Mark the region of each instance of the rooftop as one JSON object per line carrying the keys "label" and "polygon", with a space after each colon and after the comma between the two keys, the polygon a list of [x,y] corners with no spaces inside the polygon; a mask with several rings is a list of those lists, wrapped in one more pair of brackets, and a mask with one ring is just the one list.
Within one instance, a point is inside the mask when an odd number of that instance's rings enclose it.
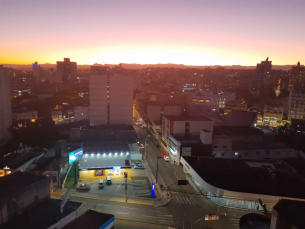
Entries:
{"label": "rooftop", "polygon": [[91,210],[87,210],[83,215],[79,216],[79,217],[68,224],[65,226],[61,228],[64,229],[85,229],[83,228],[90,229],[95,229],[102,228],[101,226],[105,224],[109,221],[114,221],[115,216],[111,214],[101,213]]}
{"label": "rooftop", "polygon": [[92,170],[95,169],[111,169],[114,167],[118,167],[129,168],[131,167],[130,162],[130,155],[129,148],[127,145],[123,146],[113,146],[109,145],[107,146],[84,146],[83,149],[84,153],[83,155],[83,159],[80,160],[79,164],[79,168],[82,169]]}
{"label": "rooftop", "polygon": [[18,171],[11,174],[1,177],[0,178],[0,196],[3,196],[9,193],[15,192],[17,190],[21,190],[21,189],[37,182],[41,180],[48,179],[50,179],[47,177],[42,175],[36,176],[29,173],[25,173],[20,171]]}
{"label": "rooftop", "polygon": [[231,100],[227,102],[225,103],[227,104],[246,104],[246,102],[242,100]]}
{"label": "rooftop", "polygon": [[281,218],[285,218],[288,222],[292,224],[298,228],[305,228],[305,221],[304,223],[305,215],[305,202],[289,200],[281,199],[274,207],[275,210],[279,213]]}
{"label": "rooftop", "polygon": [[252,136],[254,135],[259,136],[263,136],[264,134],[264,132],[258,128],[246,126],[221,126],[215,127],[214,125],[213,134],[214,135],[219,135],[224,134],[229,136],[233,136],[235,135],[240,136],[238,135],[247,136]]}
{"label": "rooftop", "polygon": [[305,199],[305,194],[303,190],[305,189],[305,184],[304,180],[294,174],[291,174],[287,172],[275,172],[276,176],[274,179],[269,174],[266,165],[271,167],[275,164],[281,165],[279,161],[273,160],[250,160],[228,159],[196,157],[182,156],[185,160],[196,172],[202,179],[211,185],[226,190],[240,192],[275,196],[296,198]]}
{"label": "rooftop", "polygon": [[163,116],[167,119],[171,121],[211,121],[211,120],[201,116]]}
{"label": "rooftop", "polygon": [[34,158],[43,154],[43,152],[31,152],[27,153],[13,153],[7,156],[0,158],[0,169],[1,169],[7,166],[9,169],[13,170],[18,168],[27,162]]}
{"label": "rooftop", "polygon": [[81,129],[82,130],[95,129],[100,130],[98,129],[111,130],[134,130],[133,125],[117,124],[104,124],[106,125],[90,126],[82,126]]}
{"label": "rooftop", "polygon": [[[57,222],[81,207],[82,203],[75,202],[69,201],[66,204],[64,208],[63,213],[60,213],[60,206],[61,200],[55,199],[48,199],[43,202],[38,204],[39,205],[34,206],[29,210],[16,218],[16,220],[12,220],[6,223],[0,227],[6,229],[17,229],[26,227],[29,228],[34,229],[49,228]],[[88,228],[87,226],[83,228]]]}
{"label": "rooftop", "polygon": [[251,143],[247,142],[233,142],[232,146],[232,150],[251,150],[274,149],[294,149],[287,144],[288,143],[282,142],[255,142]]}
{"label": "rooftop", "polygon": [[231,112],[225,115],[224,116],[225,121],[227,126],[250,126],[257,122],[257,117],[258,113],[257,112],[243,111],[236,110],[232,110]]}

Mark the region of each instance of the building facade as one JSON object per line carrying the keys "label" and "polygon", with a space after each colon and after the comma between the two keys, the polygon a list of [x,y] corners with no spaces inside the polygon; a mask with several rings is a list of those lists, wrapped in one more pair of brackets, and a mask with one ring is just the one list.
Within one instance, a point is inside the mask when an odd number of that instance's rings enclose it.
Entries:
{"label": "building facade", "polygon": [[226,101],[225,108],[224,115],[225,113],[225,115],[229,113],[233,110],[246,111],[247,109],[247,103],[245,101],[239,100],[232,100],[227,102]]}
{"label": "building facade", "polygon": [[277,127],[280,122],[281,124],[283,117],[284,109],[284,105],[282,104],[265,104],[264,110],[263,123],[269,125],[273,127]]}
{"label": "building facade", "polygon": [[57,61],[57,73],[58,73],[62,83],[67,84],[76,83],[77,81],[77,64],[76,62],[72,62],[71,63],[70,58],[64,58],[64,61]]}
{"label": "building facade", "polygon": [[289,105],[290,111],[289,109],[288,119],[300,119],[304,120],[305,118],[305,90],[299,89],[294,87],[292,91],[290,91],[290,96],[289,101],[290,101]]}
{"label": "building facade", "polygon": [[92,71],[90,77],[90,125],[93,126],[104,124],[122,124],[133,125],[133,81],[132,77],[128,76],[123,76],[99,74],[100,73],[96,71]]}
{"label": "building facade", "polygon": [[4,66],[0,65],[0,121],[1,119],[0,126],[0,146],[6,143],[6,142],[11,136],[9,129],[12,124],[12,110],[11,106],[10,85],[10,81],[8,73],[8,69],[2,67]]}

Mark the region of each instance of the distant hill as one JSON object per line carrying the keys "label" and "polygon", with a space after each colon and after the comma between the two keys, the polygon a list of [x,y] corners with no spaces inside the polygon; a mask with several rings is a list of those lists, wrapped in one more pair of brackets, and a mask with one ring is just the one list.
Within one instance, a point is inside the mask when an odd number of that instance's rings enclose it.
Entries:
{"label": "distant hill", "polygon": [[[212,66],[194,66],[178,64],[143,64],[145,65],[137,64],[127,64],[123,63],[123,68],[128,69],[143,69],[151,67],[152,68],[157,68],[155,67],[164,68],[180,68],[184,69],[187,68],[191,68],[204,69],[208,67],[213,69],[217,69],[219,67],[223,67],[227,69],[254,69],[257,67],[255,66],[243,66],[239,65],[227,66],[216,65]],[[31,64],[27,65],[25,65],[3,64],[5,65],[2,66],[6,67],[21,70],[29,70],[33,69]],[[277,70],[281,69],[284,70],[290,70],[292,66],[296,66],[294,65],[272,65],[272,69]],[[56,69],[56,64],[40,64],[40,66],[44,69],[49,69],[51,68]],[[86,69],[90,69],[90,65],[77,65],[77,68],[82,70]],[[115,65],[109,64],[108,66],[112,67],[117,65]]]}

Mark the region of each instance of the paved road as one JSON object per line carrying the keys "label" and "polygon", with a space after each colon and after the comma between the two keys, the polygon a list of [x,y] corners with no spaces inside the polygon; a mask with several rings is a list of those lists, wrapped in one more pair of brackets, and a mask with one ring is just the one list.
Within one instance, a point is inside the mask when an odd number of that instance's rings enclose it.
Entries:
{"label": "paved road", "polygon": [[[142,205],[116,202],[100,200],[78,197],[71,197],[70,201],[74,201],[84,203],[78,213],[82,214],[89,209],[92,209],[99,212],[111,214],[115,215],[115,218],[123,220],[120,224],[124,222],[131,225],[135,222],[139,222],[147,224],[147,227],[141,227],[144,228],[158,228],[157,225],[164,226],[175,226],[174,222],[174,218],[170,211],[168,206],[158,207]],[[56,195],[52,195],[52,198],[59,198],[62,196]],[[129,228],[122,226],[118,228]]]}
{"label": "paved road", "polygon": [[[157,159],[157,156],[161,156],[161,152],[167,152],[163,149],[154,147],[157,142],[151,135],[151,138],[147,140],[146,153],[146,159],[153,173],[156,175],[157,161],[158,160],[158,184],[167,187],[168,185],[172,185],[170,188],[172,196],[172,201],[168,206],[171,213],[178,222],[178,227],[183,229],[183,223],[185,228],[191,228],[191,223],[192,223],[205,216],[205,214],[216,214],[220,216],[220,221],[210,221],[200,220],[195,224],[194,224],[192,229],[210,227],[214,229],[218,228],[221,229],[225,228],[228,229],[237,229],[240,217],[249,212],[240,210],[230,209],[215,205],[198,192],[190,185],[183,186],[173,185],[179,179],[186,179],[186,176],[181,166],[175,165],[162,159]],[[147,134],[145,130],[139,126],[135,126],[140,141],[143,145]],[[223,216],[225,212],[228,216]]]}

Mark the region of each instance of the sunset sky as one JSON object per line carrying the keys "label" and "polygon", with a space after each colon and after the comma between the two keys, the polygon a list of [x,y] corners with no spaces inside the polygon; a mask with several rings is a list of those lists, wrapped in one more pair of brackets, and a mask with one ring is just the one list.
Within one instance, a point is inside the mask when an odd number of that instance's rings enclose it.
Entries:
{"label": "sunset sky", "polygon": [[68,0],[0,0],[0,64],[29,64],[37,61],[41,64],[46,63],[54,63],[58,60],[68,57],[79,64],[90,64],[99,63],[103,64],[132,63],[146,64],[169,63],[192,65],[255,65],[268,56],[274,65],[295,64],[299,61],[305,64],[305,0],[191,0],[187,1],[173,0]]}

